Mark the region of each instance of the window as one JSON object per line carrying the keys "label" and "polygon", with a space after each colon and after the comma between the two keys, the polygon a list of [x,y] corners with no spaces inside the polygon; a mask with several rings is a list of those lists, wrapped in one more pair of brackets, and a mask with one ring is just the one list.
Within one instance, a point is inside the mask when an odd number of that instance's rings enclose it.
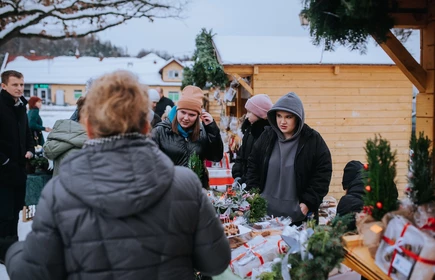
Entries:
{"label": "window", "polygon": [[168,94],[168,98],[172,100],[173,102],[177,102],[178,101],[180,96],[179,93],[180,92],[174,91],[169,91]]}
{"label": "window", "polygon": [[168,78],[172,79],[179,78],[180,76],[180,74],[178,70],[169,70],[168,73]]}
{"label": "window", "polygon": [[74,99],[77,100],[82,96],[82,90],[74,90]]}
{"label": "window", "polygon": [[33,90],[33,89],[30,84],[25,84],[24,87],[24,97],[28,99],[32,96]]}

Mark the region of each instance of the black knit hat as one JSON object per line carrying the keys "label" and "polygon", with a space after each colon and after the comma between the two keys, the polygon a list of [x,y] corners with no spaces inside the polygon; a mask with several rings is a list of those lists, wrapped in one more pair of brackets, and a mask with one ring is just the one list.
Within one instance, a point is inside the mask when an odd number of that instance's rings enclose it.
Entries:
{"label": "black knit hat", "polygon": [[348,189],[351,182],[357,178],[360,177],[360,174],[363,168],[363,164],[359,161],[352,160],[347,163],[344,169],[343,177],[342,182],[343,190],[344,190]]}

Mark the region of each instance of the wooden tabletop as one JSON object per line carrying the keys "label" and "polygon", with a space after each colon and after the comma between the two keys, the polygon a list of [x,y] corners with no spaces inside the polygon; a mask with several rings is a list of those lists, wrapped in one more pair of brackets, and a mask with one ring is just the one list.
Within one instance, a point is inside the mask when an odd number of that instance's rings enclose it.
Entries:
{"label": "wooden tabletop", "polygon": [[362,246],[362,237],[358,235],[354,235],[352,236],[344,236],[343,238],[345,245],[345,258],[342,264],[344,264],[361,275],[368,279],[379,280],[392,279],[387,275],[376,265],[374,260],[371,256],[366,246]]}

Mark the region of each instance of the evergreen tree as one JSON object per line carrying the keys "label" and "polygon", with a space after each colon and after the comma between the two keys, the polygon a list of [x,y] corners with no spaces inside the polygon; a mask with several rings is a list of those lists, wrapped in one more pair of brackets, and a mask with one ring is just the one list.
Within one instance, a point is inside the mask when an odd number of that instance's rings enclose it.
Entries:
{"label": "evergreen tree", "polygon": [[[325,50],[333,50],[335,44],[339,44],[348,47],[352,50],[359,50],[364,53],[371,34],[375,36],[378,42],[386,42],[387,35],[394,25],[394,20],[391,15],[395,1],[386,1],[382,0],[378,1],[368,0],[302,0],[304,9],[300,13],[308,19],[310,26],[310,33],[316,45],[324,44]],[[401,41],[406,41],[410,34],[410,30],[405,31],[403,30],[395,32]]]}
{"label": "evergreen tree", "polygon": [[204,28],[203,28],[196,38],[196,48],[193,57],[195,63],[192,68],[186,67],[184,70],[183,75],[182,88],[188,85],[194,85],[204,89],[206,85],[224,88],[228,81],[227,77],[223,70],[223,67],[218,62],[212,41],[214,34],[212,34],[212,30],[208,31]]}
{"label": "evergreen tree", "polygon": [[392,152],[389,142],[380,136],[379,139],[376,135],[374,140],[368,139],[366,143],[365,150],[368,164],[364,165],[365,172],[364,180],[365,184],[364,209],[365,212],[373,216],[374,220],[381,220],[384,215],[388,212],[396,210],[398,207],[398,191],[395,183],[396,171],[396,151]]}
{"label": "evergreen tree", "polygon": [[414,204],[419,205],[434,201],[435,199],[435,190],[433,172],[433,149],[431,149],[431,141],[427,136],[425,137],[423,132],[420,132],[418,139],[413,132],[410,142],[410,158],[409,163],[408,186],[406,193]]}
{"label": "evergreen tree", "polygon": [[202,161],[195,151],[189,158],[188,163],[188,168],[189,168],[195,172],[200,180],[202,179],[204,169],[204,165]]}

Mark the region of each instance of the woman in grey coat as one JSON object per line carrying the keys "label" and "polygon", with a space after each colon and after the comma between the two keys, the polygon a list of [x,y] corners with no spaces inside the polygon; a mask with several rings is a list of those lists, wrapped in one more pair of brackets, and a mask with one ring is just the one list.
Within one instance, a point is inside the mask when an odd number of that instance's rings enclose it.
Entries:
{"label": "woman in grey coat", "polygon": [[227,267],[231,258],[229,245],[221,224],[215,215],[215,211],[202,190],[198,177],[190,170],[184,167],[175,166],[169,158],[159,150],[156,144],[145,136],[150,128],[148,117],[148,98],[141,89],[136,77],[128,71],[119,71],[103,76],[96,81],[91,88],[84,106],[82,119],[89,138],[82,149],[69,157],[61,164],[59,174],[46,185],[37,206],[32,231],[24,242],[14,243],[6,255],[6,264],[11,280],[62,279],[120,279],[124,280],[135,279],[193,279],[194,268],[207,276],[220,275]]}

